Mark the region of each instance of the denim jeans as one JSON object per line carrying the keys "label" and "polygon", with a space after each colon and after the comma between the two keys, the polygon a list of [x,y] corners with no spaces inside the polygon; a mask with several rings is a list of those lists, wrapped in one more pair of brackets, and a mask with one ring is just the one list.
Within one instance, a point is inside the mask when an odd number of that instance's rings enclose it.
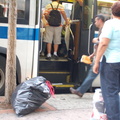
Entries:
{"label": "denim jeans", "polygon": [[87,76],[80,87],[79,86],[76,90],[83,94],[92,86],[92,83],[94,80],[98,75],[98,74],[93,73],[93,69],[91,68],[93,68],[93,64],[92,64]]}
{"label": "denim jeans", "polygon": [[120,90],[120,62],[118,63],[106,63],[106,60],[104,55],[102,62],[101,63],[100,77],[101,79],[101,87],[104,100],[106,109],[107,117],[108,115],[108,120],[120,120],[120,116],[119,103],[119,94],[118,94]]}

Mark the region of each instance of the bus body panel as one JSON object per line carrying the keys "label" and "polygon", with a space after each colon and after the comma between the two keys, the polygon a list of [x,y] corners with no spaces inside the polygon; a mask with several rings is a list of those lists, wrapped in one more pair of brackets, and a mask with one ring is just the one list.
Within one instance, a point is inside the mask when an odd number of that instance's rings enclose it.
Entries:
{"label": "bus body panel", "polygon": [[[36,14],[38,14],[39,20],[40,18],[40,1],[37,0],[37,1],[39,4],[38,6],[39,8],[36,8],[36,4],[36,0],[29,0],[31,1],[26,0],[26,3],[29,3],[29,8],[26,8],[29,10],[26,10],[27,14],[29,14],[28,24],[25,25],[20,23],[21,24],[17,24],[16,33],[17,37],[16,38],[16,56],[17,56],[20,63],[21,71],[21,82],[25,81],[25,80],[34,76],[35,78],[37,75],[37,69],[36,69],[38,65],[37,66],[38,60],[38,51],[39,47],[38,47],[40,32],[39,26],[40,22],[36,23]],[[0,46],[2,46],[2,48],[7,48],[7,44],[8,28],[8,24],[3,22],[0,22]],[[36,10],[39,10],[37,13],[36,13]],[[0,54],[2,54],[1,52],[0,50]],[[6,53],[4,53],[5,55],[6,57]],[[7,19],[6,17],[5,19]]]}

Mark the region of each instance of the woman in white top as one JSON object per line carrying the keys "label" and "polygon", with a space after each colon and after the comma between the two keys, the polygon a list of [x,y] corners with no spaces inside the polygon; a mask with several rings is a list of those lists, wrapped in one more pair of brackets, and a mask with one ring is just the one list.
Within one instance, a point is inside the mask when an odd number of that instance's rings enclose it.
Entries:
{"label": "woman in white top", "polygon": [[100,42],[97,51],[95,62],[93,69],[94,74],[95,73],[98,73],[100,60],[103,55],[102,61],[100,65],[100,70],[101,84],[102,92],[105,103],[107,116],[108,116],[108,120],[120,120],[120,113],[119,100],[120,82],[120,1],[117,2],[115,2],[111,8],[113,16],[113,19],[106,21],[103,27],[102,32],[100,36]]}

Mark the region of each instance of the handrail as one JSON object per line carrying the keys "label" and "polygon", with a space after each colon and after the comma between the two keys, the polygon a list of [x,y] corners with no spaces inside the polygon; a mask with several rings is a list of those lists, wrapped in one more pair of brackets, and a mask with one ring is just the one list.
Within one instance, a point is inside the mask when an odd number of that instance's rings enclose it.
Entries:
{"label": "handrail", "polygon": [[91,28],[93,25],[94,24],[90,24],[89,28],[88,41],[88,53],[90,56],[90,44],[91,32]]}
{"label": "handrail", "polygon": [[41,19],[41,22],[40,34],[41,37],[39,38],[41,38],[40,43],[41,46],[39,52],[40,53],[42,52],[42,48],[43,44],[42,46],[43,42],[43,31],[41,31],[41,28],[43,30],[44,26],[43,28],[43,23]]}

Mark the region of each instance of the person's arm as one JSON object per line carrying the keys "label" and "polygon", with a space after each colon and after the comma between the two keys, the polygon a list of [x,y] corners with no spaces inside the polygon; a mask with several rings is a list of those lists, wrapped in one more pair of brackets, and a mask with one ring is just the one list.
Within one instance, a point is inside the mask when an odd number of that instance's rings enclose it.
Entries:
{"label": "person's arm", "polygon": [[106,38],[102,38],[101,43],[100,41],[97,49],[97,51],[95,61],[93,68],[93,72],[97,74],[99,71],[99,64],[100,60],[103,55],[105,51],[108,46],[110,39]]}
{"label": "person's arm", "polygon": [[44,14],[46,20],[48,20],[49,16],[49,14],[50,13],[46,12]]}
{"label": "person's arm", "polygon": [[48,20],[49,16],[49,12],[51,12],[47,9],[49,9],[48,5],[49,6],[48,4],[45,8],[45,9],[43,13],[45,19]]}
{"label": "person's arm", "polygon": [[91,60],[95,55],[96,57],[97,47],[98,49],[98,44],[94,46],[95,51],[90,55],[89,56]]}
{"label": "person's arm", "polygon": [[98,44],[99,42],[99,38],[93,38],[92,42],[95,44]]}
{"label": "person's arm", "polygon": [[95,51],[90,55],[89,56],[91,60],[96,54],[99,42],[99,38],[93,38],[92,42],[95,44],[94,47]]}

